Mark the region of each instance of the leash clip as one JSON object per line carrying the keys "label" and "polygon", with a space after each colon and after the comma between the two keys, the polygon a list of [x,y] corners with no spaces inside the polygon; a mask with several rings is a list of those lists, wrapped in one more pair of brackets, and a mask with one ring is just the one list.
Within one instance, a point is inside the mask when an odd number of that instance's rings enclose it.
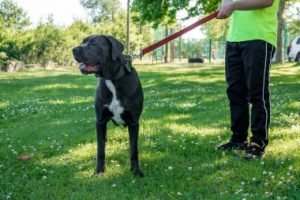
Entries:
{"label": "leash clip", "polygon": [[139,52],[135,54],[130,54],[129,56],[133,59],[131,60],[137,59],[141,59],[142,58],[142,54],[140,50]]}

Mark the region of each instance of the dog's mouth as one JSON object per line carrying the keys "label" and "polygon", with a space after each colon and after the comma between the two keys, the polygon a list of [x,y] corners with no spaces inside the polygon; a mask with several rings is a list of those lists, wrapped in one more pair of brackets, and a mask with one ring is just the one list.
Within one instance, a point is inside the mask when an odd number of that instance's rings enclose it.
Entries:
{"label": "dog's mouth", "polygon": [[79,63],[79,66],[78,66],[81,72],[81,73],[86,74],[94,74],[98,72],[99,72],[99,66],[97,65],[91,64]]}

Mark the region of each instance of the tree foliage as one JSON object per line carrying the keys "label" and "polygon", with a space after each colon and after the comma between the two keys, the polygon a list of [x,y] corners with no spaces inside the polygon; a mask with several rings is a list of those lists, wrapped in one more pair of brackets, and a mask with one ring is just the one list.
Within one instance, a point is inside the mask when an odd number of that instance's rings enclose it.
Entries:
{"label": "tree foliage", "polygon": [[[3,23],[0,23],[0,48],[0,65],[8,61],[16,60],[20,60],[27,63],[44,65],[48,61],[52,61],[62,65],[74,61],[72,54],[72,48],[80,44],[83,39],[89,35],[94,34],[101,34],[112,35],[125,43],[126,39],[126,18],[125,11],[121,11],[113,17],[115,18],[113,23],[110,18],[106,18],[96,23],[88,23],[81,21],[76,21],[68,27],[61,27],[54,24],[51,14],[46,22],[40,22],[36,28],[20,30],[16,32],[12,32],[5,28]],[[131,53],[137,51],[141,45],[146,46],[152,41],[150,30],[150,28],[144,28],[143,34],[139,34],[139,25],[131,24],[131,36],[132,40],[130,48],[131,48]]]}
{"label": "tree foliage", "polygon": [[14,60],[19,58],[22,53],[22,47],[23,39],[18,37],[17,36],[17,32],[18,33],[30,24],[29,19],[26,14],[24,10],[16,5],[13,1],[9,0],[4,0],[0,2],[0,66],[8,60]]}
{"label": "tree foliage", "polygon": [[23,9],[19,7],[11,0],[4,0],[0,2],[0,3],[0,30],[4,30],[2,28],[17,30],[21,30],[22,29],[30,24],[29,19],[26,13]]}
{"label": "tree foliage", "polygon": [[[294,8],[294,4],[292,2],[288,2],[287,7],[287,9],[285,13],[286,22],[288,25],[289,35],[293,36],[289,39],[293,39],[293,37],[300,34],[300,18],[298,17],[295,18],[295,16],[300,16],[300,7],[296,8],[296,9]],[[292,12],[290,11],[294,9],[294,12]]]}
{"label": "tree foliage", "polygon": [[183,10],[186,10],[188,14],[188,18],[215,11],[218,7],[220,0],[209,0],[205,1],[201,0],[196,0],[192,1],[188,0],[146,0],[140,1],[142,0],[133,0],[132,9],[138,13],[138,17],[133,18],[135,21],[139,21],[144,24],[149,22],[153,23],[154,27],[156,27],[160,24],[171,24],[175,22],[177,13]]}
{"label": "tree foliage", "polygon": [[108,20],[115,21],[115,18],[121,10],[121,4],[119,0],[80,0],[81,5],[83,6],[88,13],[91,18],[93,22],[98,22]]}

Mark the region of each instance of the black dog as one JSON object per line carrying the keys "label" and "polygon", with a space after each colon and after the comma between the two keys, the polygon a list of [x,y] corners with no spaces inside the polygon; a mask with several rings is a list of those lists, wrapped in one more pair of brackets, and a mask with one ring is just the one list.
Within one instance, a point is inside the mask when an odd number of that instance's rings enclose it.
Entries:
{"label": "black dog", "polygon": [[111,120],[117,125],[123,125],[128,127],[130,142],[130,150],[131,170],[136,176],[143,177],[144,175],[139,166],[138,153],[139,120],[143,107],[143,93],[141,84],[137,72],[132,66],[132,62],[131,57],[122,54],[124,47],[122,43],[111,36],[101,35],[92,35],[83,40],[81,45],[73,49],[73,53],[75,60],[79,62],[79,67],[82,73],[87,74],[93,73],[100,77],[101,79],[96,91],[95,104],[97,139],[97,165],[95,175],[97,175],[105,171],[105,149],[107,126],[108,121]]}

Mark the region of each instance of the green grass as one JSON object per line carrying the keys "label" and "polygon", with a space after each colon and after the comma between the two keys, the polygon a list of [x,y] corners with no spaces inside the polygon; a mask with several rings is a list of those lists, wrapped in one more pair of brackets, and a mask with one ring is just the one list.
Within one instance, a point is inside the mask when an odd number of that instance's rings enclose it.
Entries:
{"label": "green grass", "polygon": [[[221,153],[214,150],[217,145],[228,140],[230,133],[228,101],[225,93],[224,66],[207,65],[168,64],[170,65],[137,65],[144,90],[145,97],[144,110],[141,121],[139,146],[140,152],[140,162],[145,175],[143,179],[135,178],[129,170],[128,135],[126,128],[109,125],[107,149],[106,173],[99,177],[91,177],[95,167],[96,142],[93,103],[93,98],[97,79],[93,76],[82,76],[75,68],[67,68],[51,70],[30,70],[10,74],[0,73],[0,199],[223,199],[300,199],[300,66],[292,64],[274,65],[271,72],[272,116],[270,131],[270,143],[262,160],[245,161],[241,158],[242,152]],[[28,161],[19,161],[17,156],[23,153],[32,154],[32,159]]]}

